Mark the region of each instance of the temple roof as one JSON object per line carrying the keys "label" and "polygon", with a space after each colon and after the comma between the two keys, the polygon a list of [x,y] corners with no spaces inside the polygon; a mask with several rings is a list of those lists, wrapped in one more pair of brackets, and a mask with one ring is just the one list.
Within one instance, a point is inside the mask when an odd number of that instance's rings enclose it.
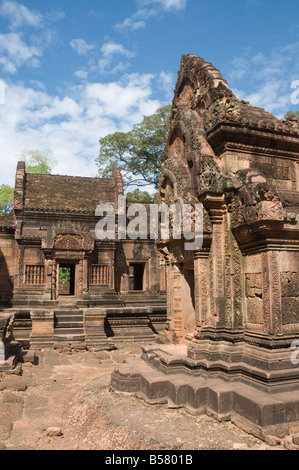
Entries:
{"label": "temple roof", "polygon": [[14,228],[16,220],[15,215],[12,211],[10,214],[0,214],[0,228],[3,229],[9,229]]}
{"label": "temple roof", "polygon": [[94,213],[97,206],[102,203],[110,203],[114,204],[115,198],[115,192],[111,179],[106,179],[68,176],[35,174],[26,174],[25,191],[24,205],[25,209],[48,211],[87,212]]}
{"label": "temple roof", "polygon": [[194,55],[182,55],[181,68],[178,74],[174,104],[178,106],[186,105],[186,101],[190,100],[189,106],[193,109],[205,109],[205,129],[207,133],[211,132],[215,127],[222,123],[228,124],[229,123],[242,127],[258,129],[295,137],[297,140],[299,133],[299,123],[297,118],[293,115],[280,120],[262,108],[253,106],[248,102],[242,100],[238,100],[234,94],[230,89],[227,82],[223,77],[220,71],[214,67],[211,63],[205,61],[201,58]]}

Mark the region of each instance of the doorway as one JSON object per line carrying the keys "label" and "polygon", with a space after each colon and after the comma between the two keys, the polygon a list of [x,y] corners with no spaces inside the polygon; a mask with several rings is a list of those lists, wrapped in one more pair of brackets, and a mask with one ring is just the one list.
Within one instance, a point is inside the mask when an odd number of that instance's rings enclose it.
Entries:
{"label": "doorway", "polygon": [[129,289],[132,291],[143,291],[143,282],[144,276],[145,264],[143,263],[133,263],[135,264],[130,264],[129,269],[130,285]]}
{"label": "doorway", "polygon": [[184,270],[185,279],[190,289],[190,296],[193,308],[194,310],[195,308],[195,282],[194,273],[194,269],[195,268],[191,269]]}
{"label": "doorway", "polygon": [[76,265],[74,264],[60,264],[59,267],[59,282],[58,295],[63,297],[74,296],[76,295],[75,289]]}

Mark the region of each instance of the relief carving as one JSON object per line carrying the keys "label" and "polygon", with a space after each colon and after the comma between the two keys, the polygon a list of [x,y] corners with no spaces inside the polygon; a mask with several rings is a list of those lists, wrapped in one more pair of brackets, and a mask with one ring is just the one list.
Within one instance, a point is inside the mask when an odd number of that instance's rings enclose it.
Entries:
{"label": "relief carving", "polygon": [[83,242],[83,238],[78,235],[72,234],[60,234],[55,237],[54,244],[54,248],[58,250],[81,250],[82,248]]}

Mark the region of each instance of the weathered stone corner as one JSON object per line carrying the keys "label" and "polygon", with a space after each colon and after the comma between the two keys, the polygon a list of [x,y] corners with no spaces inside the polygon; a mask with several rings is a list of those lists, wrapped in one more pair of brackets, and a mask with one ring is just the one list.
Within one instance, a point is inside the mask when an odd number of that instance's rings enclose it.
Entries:
{"label": "weathered stone corner", "polygon": [[207,413],[219,420],[229,420],[262,439],[282,439],[299,430],[299,364],[293,360],[295,342],[299,337],[299,171],[299,137],[297,120],[279,120],[264,110],[237,99],[229,89],[227,83],[212,65],[193,55],[183,55],[174,97],[169,131],[161,174],[159,202],[167,204],[202,203],[204,216],[202,249],[191,253],[184,249],[184,240],[164,240],[160,247],[167,269],[167,326],[159,336],[159,343],[143,349],[142,356],[118,367],[112,376],[112,387],[117,390],[134,393],[151,403],[167,403],[172,407],[184,406],[193,413]]}

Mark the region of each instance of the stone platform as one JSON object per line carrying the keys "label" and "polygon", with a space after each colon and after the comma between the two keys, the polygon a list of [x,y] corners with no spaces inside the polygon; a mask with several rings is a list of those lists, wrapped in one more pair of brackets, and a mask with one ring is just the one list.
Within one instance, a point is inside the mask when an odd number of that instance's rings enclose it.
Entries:
{"label": "stone platform", "polygon": [[191,414],[207,414],[220,421],[230,421],[244,430],[263,440],[280,439],[299,431],[299,399],[298,390],[283,392],[271,393],[254,387],[240,380],[240,373],[233,378],[229,378],[220,372],[221,367],[214,365],[214,371],[205,371],[200,361],[187,357],[187,345],[162,345],[152,344],[142,347],[142,356],[127,359],[125,363],[118,365],[112,375],[111,384],[113,390],[133,394],[151,404],[166,404],[171,408],[185,407]]}

